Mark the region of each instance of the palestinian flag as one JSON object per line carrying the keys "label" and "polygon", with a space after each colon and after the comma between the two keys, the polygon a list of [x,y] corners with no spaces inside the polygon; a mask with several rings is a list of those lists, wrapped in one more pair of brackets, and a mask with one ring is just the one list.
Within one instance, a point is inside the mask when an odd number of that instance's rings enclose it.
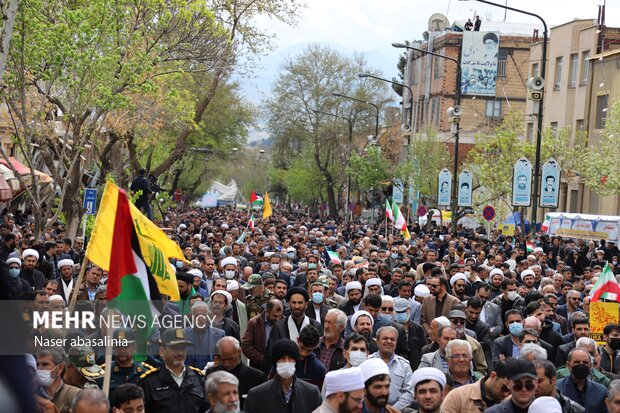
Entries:
{"label": "palestinian flag", "polygon": [[394,222],[394,218],[393,211],[390,205],[388,200],[386,198],[385,210],[385,214],[387,219],[388,219],[392,222]]}
{"label": "palestinian flag", "polygon": [[341,261],[337,253],[332,251],[327,251],[328,255],[330,259],[333,264],[341,264]]}
{"label": "palestinian flag", "polygon": [[250,203],[252,207],[262,207],[263,203],[263,197],[259,195],[254,191],[252,191],[250,198]]}
{"label": "palestinian flag", "polygon": [[255,221],[254,214],[252,214],[250,219],[249,219],[247,227],[251,230],[253,231],[255,227]]}
{"label": "palestinian flag", "polygon": [[[153,319],[159,314],[153,303],[161,300],[161,294],[155,279],[141,252],[139,239],[134,225],[126,192],[115,187],[106,186],[89,245],[85,256],[98,265],[107,258],[109,266],[101,268],[108,269],[107,293],[108,305],[119,310],[129,320],[133,320],[134,325],[126,325],[136,330],[137,349],[136,354],[138,359],[143,358],[146,353],[147,341],[152,332]],[[104,257],[100,255],[100,251],[108,251],[108,256]],[[164,262],[160,265],[168,265]]]}
{"label": "palestinian flag", "polygon": [[594,302],[598,301],[603,298],[608,300],[617,301],[620,296],[620,287],[608,263],[607,263],[604,268],[597,281],[590,292],[591,301]]}

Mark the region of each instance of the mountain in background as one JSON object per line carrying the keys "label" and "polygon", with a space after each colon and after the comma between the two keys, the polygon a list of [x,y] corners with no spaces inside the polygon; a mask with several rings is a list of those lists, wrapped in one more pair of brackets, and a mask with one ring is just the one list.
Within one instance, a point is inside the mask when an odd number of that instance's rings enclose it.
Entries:
{"label": "mountain in background", "polygon": [[[241,91],[248,101],[260,108],[263,99],[271,96],[271,88],[278,75],[281,65],[287,57],[293,57],[301,53],[310,43],[300,43],[276,52],[261,59],[258,63],[254,74],[238,80],[241,86]],[[381,70],[384,78],[389,79],[397,76],[397,51],[387,49],[386,51],[374,50],[363,52],[370,68]],[[248,144],[252,143],[252,146],[258,146],[259,142],[268,138],[268,133],[263,130],[264,122],[260,118],[257,122],[257,127],[249,130]],[[355,50],[334,42],[320,42],[321,45],[328,46],[348,57],[354,57]]]}

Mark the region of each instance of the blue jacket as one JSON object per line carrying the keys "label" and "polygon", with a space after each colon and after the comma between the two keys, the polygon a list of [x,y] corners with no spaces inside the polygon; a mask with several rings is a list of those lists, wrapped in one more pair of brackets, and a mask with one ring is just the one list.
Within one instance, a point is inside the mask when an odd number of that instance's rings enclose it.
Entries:
{"label": "blue jacket", "polygon": [[605,404],[605,399],[607,396],[607,389],[602,385],[594,382],[589,379],[586,382],[586,387],[584,393],[579,392],[571,376],[570,376],[557,381],[557,389],[564,395],[584,407],[586,412],[606,413],[608,411]]}
{"label": "blue jacket", "polygon": [[212,361],[215,353],[215,345],[219,339],[225,336],[224,330],[212,327],[207,328],[202,335],[197,329],[189,327],[185,329],[185,333],[186,339],[194,344],[194,346],[187,346],[187,355],[185,365],[192,366],[202,370],[208,362]]}

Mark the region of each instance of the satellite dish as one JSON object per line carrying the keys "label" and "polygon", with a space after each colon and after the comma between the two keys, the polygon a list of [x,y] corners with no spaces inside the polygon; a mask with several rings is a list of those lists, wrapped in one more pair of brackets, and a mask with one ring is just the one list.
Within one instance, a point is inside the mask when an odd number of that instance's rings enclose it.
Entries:
{"label": "satellite dish", "polygon": [[428,32],[440,32],[444,31],[448,26],[449,28],[449,23],[448,18],[444,15],[440,13],[436,13],[431,15],[428,21]]}

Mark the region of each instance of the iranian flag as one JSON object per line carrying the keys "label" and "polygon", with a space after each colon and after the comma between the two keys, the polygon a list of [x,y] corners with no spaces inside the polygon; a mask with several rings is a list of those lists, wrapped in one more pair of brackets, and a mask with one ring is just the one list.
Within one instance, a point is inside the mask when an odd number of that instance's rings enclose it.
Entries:
{"label": "iranian flag", "polygon": [[608,300],[617,301],[620,294],[620,287],[608,263],[607,263],[604,268],[597,281],[590,292],[591,301],[594,302],[598,301],[603,298]]}
{"label": "iranian flag", "polygon": [[545,218],[541,226],[541,231],[545,233],[548,231],[550,223],[550,218],[548,214],[547,215],[546,213]]}
{"label": "iranian flag", "polygon": [[388,200],[386,198],[385,210],[385,214],[387,219],[388,219],[392,222],[394,222],[394,218],[393,211],[390,205]]}
{"label": "iranian flag", "polygon": [[534,246],[534,245],[529,242],[526,241],[526,247],[527,253],[529,253],[533,252]]}
{"label": "iranian flag", "polygon": [[393,219],[394,227],[400,231],[402,235],[406,235],[409,234],[404,216],[402,214],[396,202],[393,202],[392,205]]}
{"label": "iranian flag", "polygon": [[341,264],[341,261],[337,253],[332,251],[327,251],[328,255],[330,259],[333,264]]}
{"label": "iranian flag", "polygon": [[252,214],[250,219],[249,219],[247,227],[251,230],[253,231],[255,226],[255,221],[254,214]]}
{"label": "iranian flag", "polygon": [[263,197],[259,195],[254,191],[252,191],[250,198],[250,202],[251,206],[256,207],[262,207],[263,203]]}
{"label": "iranian flag", "polygon": [[[153,319],[159,314],[153,303],[161,300],[161,294],[155,279],[141,252],[139,239],[134,225],[126,192],[117,188],[107,185],[103,195],[99,212],[96,219],[91,239],[86,254],[90,261],[108,270],[107,293],[108,305],[119,310],[123,315],[127,316],[127,324],[134,323],[137,319],[139,324],[125,325],[136,329],[137,349],[136,354],[139,361],[146,353],[147,341],[152,332]],[[106,261],[109,265],[105,267]]]}

